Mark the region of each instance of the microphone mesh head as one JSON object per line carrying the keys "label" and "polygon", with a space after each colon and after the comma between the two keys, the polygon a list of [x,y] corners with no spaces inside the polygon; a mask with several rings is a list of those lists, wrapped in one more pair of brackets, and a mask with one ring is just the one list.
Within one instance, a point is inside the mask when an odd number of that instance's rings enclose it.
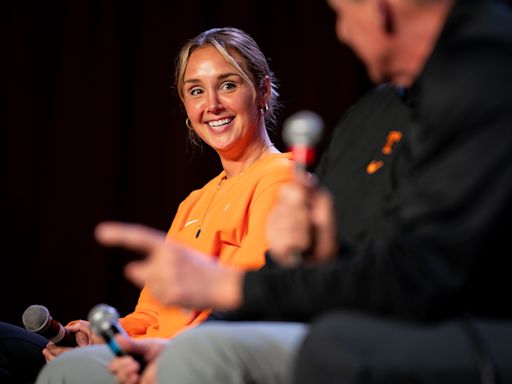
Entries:
{"label": "microphone mesh head", "polygon": [[119,318],[119,314],[115,308],[106,304],[96,304],[90,311],[88,315],[88,320],[90,323],[92,329],[96,334],[100,335],[106,330],[110,329],[113,324],[117,323]]}
{"label": "microphone mesh head", "polygon": [[283,126],[283,140],[289,147],[298,146],[296,145],[303,146],[312,147],[317,144],[321,137],[324,124],[322,118],[314,112],[308,110],[304,110],[295,113],[286,119]]}
{"label": "microphone mesh head", "polygon": [[48,322],[50,318],[49,312],[47,308],[41,305],[30,305],[24,312],[22,316],[22,321],[26,329],[31,331],[36,332],[42,329]]}

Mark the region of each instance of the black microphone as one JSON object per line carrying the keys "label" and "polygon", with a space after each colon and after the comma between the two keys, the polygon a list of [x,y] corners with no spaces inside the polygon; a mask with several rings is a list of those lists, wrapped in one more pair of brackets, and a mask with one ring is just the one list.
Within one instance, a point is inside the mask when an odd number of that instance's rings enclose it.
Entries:
{"label": "black microphone", "polygon": [[94,306],[90,311],[88,315],[88,320],[94,333],[95,333],[103,338],[113,353],[117,356],[123,356],[130,355],[139,363],[141,372],[144,368],[146,364],[143,356],[135,354],[129,354],[122,350],[122,349],[115,339],[115,336],[120,334],[128,338],[128,335],[119,322],[119,313],[115,308],[109,305],[101,303]]}
{"label": "black microphone", "polygon": [[62,324],[52,318],[47,308],[41,305],[30,305],[24,312],[22,316],[22,321],[26,329],[41,335],[56,344],[62,346],[73,347],[77,346],[75,335],[64,327]]}
{"label": "black microphone", "polygon": [[300,173],[306,172],[308,166],[309,166],[315,161],[315,146],[321,138],[324,125],[322,118],[314,112],[307,110],[303,110],[293,114],[285,120],[283,127],[283,139],[293,154],[297,170]]}

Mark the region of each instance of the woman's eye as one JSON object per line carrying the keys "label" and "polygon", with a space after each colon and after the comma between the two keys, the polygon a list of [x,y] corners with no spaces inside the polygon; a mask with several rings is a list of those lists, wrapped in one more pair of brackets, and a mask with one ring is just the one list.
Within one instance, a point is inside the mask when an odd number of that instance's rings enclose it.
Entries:
{"label": "woman's eye", "polygon": [[221,87],[223,89],[228,90],[232,90],[236,88],[237,86],[237,84],[233,82],[229,81],[230,82],[224,82]]}
{"label": "woman's eye", "polygon": [[193,96],[198,95],[202,93],[202,90],[199,88],[193,88],[189,90],[188,93]]}

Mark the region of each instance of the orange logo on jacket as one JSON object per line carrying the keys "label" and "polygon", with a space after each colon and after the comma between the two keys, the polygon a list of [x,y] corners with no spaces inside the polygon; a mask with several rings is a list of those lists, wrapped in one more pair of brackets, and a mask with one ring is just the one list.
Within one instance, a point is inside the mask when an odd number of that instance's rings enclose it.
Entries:
{"label": "orange logo on jacket", "polygon": [[[402,132],[392,130],[387,135],[385,144],[382,148],[381,152],[385,155],[389,155],[392,153],[394,144],[399,142],[402,137]],[[367,166],[366,170],[368,174],[373,174],[385,165],[383,160],[372,160]]]}
{"label": "orange logo on jacket", "polygon": [[382,151],[383,154],[388,155],[392,153],[392,148],[394,144],[399,142],[400,141],[402,137],[402,133],[398,131],[390,131],[387,136],[385,145],[383,146]]}
{"label": "orange logo on jacket", "polygon": [[384,164],[384,162],[380,160],[374,160],[370,162],[367,167],[366,170],[368,174],[372,174],[374,173],[381,168]]}

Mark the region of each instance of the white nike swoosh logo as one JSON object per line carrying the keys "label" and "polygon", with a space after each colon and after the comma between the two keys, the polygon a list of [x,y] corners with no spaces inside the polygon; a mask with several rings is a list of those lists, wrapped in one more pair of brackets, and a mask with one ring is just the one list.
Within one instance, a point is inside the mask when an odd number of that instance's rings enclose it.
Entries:
{"label": "white nike swoosh logo", "polygon": [[199,221],[200,220],[195,219],[193,220],[191,220],[187,222],[184,226],[184,227],[188,227],[190,225]]}

